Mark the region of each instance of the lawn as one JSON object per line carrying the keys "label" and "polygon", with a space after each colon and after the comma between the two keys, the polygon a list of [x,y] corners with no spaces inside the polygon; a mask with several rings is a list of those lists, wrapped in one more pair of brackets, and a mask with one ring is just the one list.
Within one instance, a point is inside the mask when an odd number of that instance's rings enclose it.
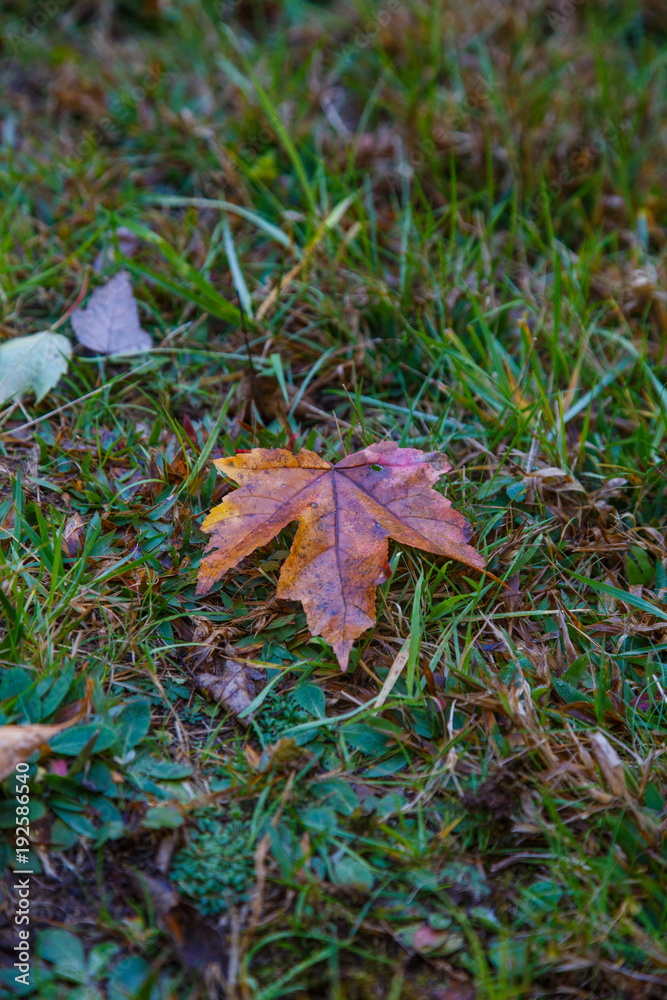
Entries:
{"label": "lawn", "polygon": [[[662,0],[546,3],[348,2],[15,0],[4,5],[0,35],[0,343],[56,327],[73,348],[66,372],[39,402],[30,392],[0,401],[0,764],[13,726],[71,723],[24,755],[0,787],[0,996],[56,1000],[515,1000],[663,1000],[667,995],[667,392],[667,15]],[[310,634],[301,604],[276,596],[278,577],[295,535],[293,524],[230,569],[204,596],[195,592],[206,541],[201,522],[235,488],[211,463],[253,448],[309,449],[329,461],[387,441],[445,455],[452,467],[437,487],[468,520],[488,572],[392,542],[375,624],[356,641],[344,674],[329,643]],[[70,314],[122,269],[128,274],[151,350],[109,357],[78,344]],[[17,983],[17,800],[29,793],[29,977]]]}

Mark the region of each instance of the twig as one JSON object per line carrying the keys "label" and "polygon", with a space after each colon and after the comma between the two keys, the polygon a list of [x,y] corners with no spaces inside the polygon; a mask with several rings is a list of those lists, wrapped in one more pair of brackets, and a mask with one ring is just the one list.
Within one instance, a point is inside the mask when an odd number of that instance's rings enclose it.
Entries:
{"label": "twig", "polygon": [[66,311],[61,318],[54,323],[50,328],[50,330],[55,330],[63,324],[77,307],[84,297],[87,291],[89,276],[87,272],[85,273],[82,286],[76,298],[70,307]]}

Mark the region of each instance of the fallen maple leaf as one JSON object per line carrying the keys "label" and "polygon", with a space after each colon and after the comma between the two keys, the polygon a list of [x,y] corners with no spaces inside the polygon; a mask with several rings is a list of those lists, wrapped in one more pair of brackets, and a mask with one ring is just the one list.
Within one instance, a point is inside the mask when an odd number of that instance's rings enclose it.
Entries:
{"label": "fallen maple leaf", "polygon": [[307,450],[295,455],[283,449],[259,449],[213,462],[219,470],[242,486],[211,511],[201,528],[211,536],[199,574],[197,592],[204,595],[223,574],[258,547],[266,544],[293,519],[300,523],[290,554],[282,568],[277,591],[277,597],[302,601],[311,633],[330,641],[344,672],[354,640],[375,623],[375,586],[385,581],[389,536],[401,543],[453,558],[477,570],[484,569],[484,558],[466,543],[472,535],[468,524],[432,486],[451,467],[439,453],[426,453],[390,442],[374,444],[341,460],[335,466]]}
{"label": "fallen maple leaf", "polygon": [[101,354],[126,355],[142,352],[150,349],[152,345],[152,336],[141,328],[137,303],[134,297],[129,276],[126,271],[120,271],[114,278],[94,291],[86,309],[76,309],[71,316],[71,323],[78,341],[86,347]]}

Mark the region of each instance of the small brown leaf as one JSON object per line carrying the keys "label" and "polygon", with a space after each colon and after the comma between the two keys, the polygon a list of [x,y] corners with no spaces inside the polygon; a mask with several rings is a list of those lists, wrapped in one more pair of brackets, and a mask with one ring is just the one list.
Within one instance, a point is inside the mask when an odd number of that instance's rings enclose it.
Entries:
{"label": "small brown leaf", "polygon": [[134,297],[129,275],[126,271],[120,271],[116,276],[93,292],[86,309],[76,309],[71,316],[71,323],[78,341],[86,347],[100,354],[127,355],[149,350],[152,345],[152,337],[141,328],[137,303]]}
{"label": "small brown leaf", "polygon": [[484,780],[476,790],[467,790],[463,792],[461,799],[464,806],[471,810],[488,811],[499,826],[510,821],[514,813],[516,804],[517,794],[513,779],[510,775],[501,771]]}
{"label": "small brown leaf", "polygon": [[428,925],[424,924],[416,930],[412,942],[412,946],[416,952],[429,954],[438,953],[449,954],[453,951],[460,949],[463,943],[460,935],[452,934],[451,932],[434,930]]}
{"label": "small brown leaf", "polygon": [[164,874],[167,873],[170,867],[174,851],[177,845],[178,839],[178,834],[174,832],[164,837],[160,842],[155,858],[155,864],[157,869]]}
{"label": "small brown leaf", "polygon": [[299,763],[304,766],[306,761],[312,758],[312,754],[302,746],[299,746],[291,737],[281,737],[276,742],[265,747],[257,760],[256,766],[250,762],[254,768],[265,772],[270,767],[274,768],[276,773],[288,772],[295,769],[295,765]]}
{"label": "small brown leaf", "polygon": [[163,926],[170,936],[183,965],[203,971],[217,966],[222,970],[223,944],[219,935],[215,928],[205,923],[196,908],[188,904],[181,902],[167,911],[163,918]]}
{"label": "small brown leaf", "polygon": [[196,676],[195,680],[197,687],[212,699],[221,703],[225,708],[237,715],[250,705],[265,683],[265,676],[263,671],[256,668],[248,661],[226,658],[224,662],[224,666],[221,674],[203,673]]}
{"label": "small brown leaf", "polygon": [[261,759],[260,756],[254,748],[249,744],[245,744],[244,750],[247,761],[252,770],[256,771],[260,770]]}
{"label": "small brown leaf", "polygon": [[78,716],[68,721],[60,724],[50,725],[7,725],[0,727],[0,780],[3,780],[15,770],[17,764],[25,762],[30,755],[56,734],[69,727],[77,720]]}
{"label": "small brown leaf", "polygon": [[218,967],[221,971],[225,955],[223,943],[216,929],[205,922],[195,907],[181,901],[176,892],[164,881],[147,875],[130,872],[130,876],[133,882],[149,895],[159,924],[168,934],[183,965],[189,968],[208,971]]}
{"label": "small brown leaf", "polygon": [[571,475],[566,471],[556,467],[549,467],[535,470],[525,475],[524,481],[529,488],[532,484],[536,484],[541,495],[544,490],[550,490],[557,493],[569,491],[576,491],[585,492],[584,487]]}
{"label": "small brown leaf", "polygon": [[407,947],[412,949],[419,954],[427,955],[431,957],[440,956],[446,956],[462,949],[464,945],[464,939],[462,935],[450,930],[435,930],[427,924],[413,924],[402,928],[398,933],[399,940]]}
{"label": "small brown leaf", "polygon": [[590,738],[594,755],[610,790],[614,796],[623,797],[627,791],[625,776],[621,759],[616,751],[605,736],[599,731],[591,734]]}
{"label": "small brown leaf", "polygon": [[85,530],[85,523],[79,514],[75,513],[72,517],[67,518],[63,532],[62,539],[62,546],[63,554],[70,557],[78,555],[82,549]]}

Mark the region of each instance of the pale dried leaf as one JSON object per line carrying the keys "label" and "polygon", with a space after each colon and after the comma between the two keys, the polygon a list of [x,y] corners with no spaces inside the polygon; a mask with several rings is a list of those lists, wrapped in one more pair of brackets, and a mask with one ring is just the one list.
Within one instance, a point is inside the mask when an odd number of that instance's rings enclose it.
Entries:
{"label": "pale dried leaf", "polygon": [[406,665],[409,655],[410,649],[410,640],[408,639],[404,643],[396,656],[383,684],[382,688],[377,697],[375,703],[375,708],[381,707],[387,699],[397,680]]}
{"label": "pale dried leaf", "polygon": [[93,293],[86,309],[77,309],[72,313],[71,322],[78,341],[86,347],[99,354],[125,355],[148,351],[152,345],[152,336],[141,328],[137,303],[133,294],[130,278],[126,271],[120,271],[116,276]]}
{"label": "pale dried leaf", "polygon": [[620,496],[624,486],[628,483],[628,479],[621,477],[613,477],[603,484],[593,495],[595,501],[605,500]]}
{"label": "pale dried leaf", "polygon": [[34,392],[37,403],[54,387],[62,375],[66,373],[72,350],[70,342],[67,337],[47,330],[24,337],[16,338],[0,344],[0,405],[12,397]]}
{"label": "pale dried leaf", "polygon": [[616,751],[605,736],[599,731],[591,734],[590,738],[594,755],[610,790],[615,796],[624,796],[627,790],[622,761]]}
{"label": "pale dried leaf", "polygon": [[539,490],[546,489],[556,492],[571,491],[585,492],[584,487],[572,476],[564,470],[554,467],[549,467],[538,469],[524,475],[524,481],[527,486],[533,483],[537,484]]}
{"label": "pale dried leaf", "polygon": [[557,607],[557,615],[558,625],[561,636],[563,649],[565,653],[566,663],[568,667],[576,660],[579,655],[571,640],[564,611],[561,607]]}
{"label": "pale dried leaf", "polygon": [[48,741],[52,737],[77,721],[77,717],[61,724],[49,725],[7,725],[0,727],[0,780],[3,780],[14,771],[18,763],[25,762],[32,753]]}

